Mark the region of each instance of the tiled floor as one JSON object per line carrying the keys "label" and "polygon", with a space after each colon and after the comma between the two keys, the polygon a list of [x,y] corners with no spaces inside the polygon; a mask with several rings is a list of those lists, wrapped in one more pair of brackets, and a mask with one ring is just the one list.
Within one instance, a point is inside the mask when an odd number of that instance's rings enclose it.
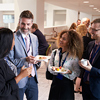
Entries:
{"label": "tiled floor", "polygon": [[[38,74],[38,78],[39,84],[38,82],[39,92],[39,99],[37,100],[48,100],[49,91],[50,89],[51,81],[46,79],[45,76],[46,69],[47,65],[47,64],[48,63],[42,62],[40,70],[39,68],[37,72]],[[78,93],[75,93],[75,100],[82,100],[82,95]],[[27,100],[25,97],[24,100]]]}

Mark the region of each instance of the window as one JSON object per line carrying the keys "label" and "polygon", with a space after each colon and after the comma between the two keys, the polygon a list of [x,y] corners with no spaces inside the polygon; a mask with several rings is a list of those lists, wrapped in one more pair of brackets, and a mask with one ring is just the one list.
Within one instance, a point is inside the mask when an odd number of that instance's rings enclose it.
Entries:
{"label": "window", "polygon": [[14,23],[14,15],[3,15],[3,22],[6,23]]}
{"label": "window", "polygon": [[54,10],[54,19],[53,24],[54,26],[59,25],[65,25],[66,23],[66,10]]}

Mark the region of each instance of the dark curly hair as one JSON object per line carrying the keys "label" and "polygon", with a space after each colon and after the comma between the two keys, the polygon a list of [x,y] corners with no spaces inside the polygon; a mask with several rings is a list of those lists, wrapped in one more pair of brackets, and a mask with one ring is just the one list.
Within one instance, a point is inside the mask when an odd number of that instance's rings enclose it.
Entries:
{"label": "dark curly hair", "polygon": [[75,57],[77,57],[75,56],[79,57],[80,60],[82,58],[83,50],[83,42],[82,38],[76,31],[72,30],[65,30],[63,31],[59,34],[57,42],[58,48],[60,48],[59,44],[60,40],[60,39],[62,36],[62,35],[66,33],[68,37],[68,43],[66,45],[67,51],[69,51],[69,56],[72,55]]}

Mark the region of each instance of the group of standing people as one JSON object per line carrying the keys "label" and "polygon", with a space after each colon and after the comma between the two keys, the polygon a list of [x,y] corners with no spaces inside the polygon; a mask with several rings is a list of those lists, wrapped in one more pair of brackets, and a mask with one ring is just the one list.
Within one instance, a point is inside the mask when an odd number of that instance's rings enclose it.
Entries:
{"label": "group of standing people", "polygon": [[[0,83],[0,100],[23,100],[24,94],[25,92],[27,100],[38,100],[38,87],[37,83],[38,83],[36,67],[40,67],[41,62],[37,61],[35,58],[38,54],[38,48],[39,50],[39,54],[43,53],[44,56],[47,48],[49,46],[46,42],[45,50],[43,50],[37,46],[44,46],[40,44],[42,40],[39,39],[40,36],[42,36],[41,33],[38,28],[34,23],[33,25],[33,15],[30,11],[26,10],[20,14],[19,21],[19,28],[15,34],[9,29],[7,28],[1,28],[0,31]],[[82,90],[83,100],[100,100],[100,94],[99,96],[100,86],[99,82],[100,80],[99,78],[100,74],[100,66],[99,62],[100,56],[100,18],[93,20],[90,30],[91,28],[92,38],[96,40],[89,43],[86,50],[83,53],[83,40],[82,36],[78,35],[80,34],[74,30],[65,30],[60,33],[59,34],[57,41],[58,49],[53,50],[51,56],[50,62],[48,66],[48,69],[53,76],[53,78],[48,99],[51,100],[74,100],[74,87],[73,80],[80,75],[81,72],[80,67],[82,67]],[[65,73],[56,73],[49,68],[55,66],[67,68],[67,72]],[[82,57],[88,60],[87,62],[87,66],[84,66],[81,62]],[[32,31],[35,34],[31,34]],[[53,53],[56,51],[56,54]],[[40,34],[37,33],[40,32]],[[46,41],[45,38],[44,41]]]}
{"label": "group of standing people", "polygon": [[[87,28],[89,25],[90,20],[86,19],[88,20],[87,22],[82,24],[83,25],[79,25],[76,30],[63,31],[59,34],[58,41],[58,48],[60,49],[53,50],[51,56],[49,67],[49,71],[54,75],[53,78],[50,90],[49,99],[50,100],[74,100],[74,91],[73,84],[72,80],[80,74],[81,81],[82,87],[82,94],[83,100],[100,100],[100,94],[99,96],[100,86],[99,82],[100,80],[100,59],[99,61],[100,57],[100,18],[99,18],[92,21],[90,29],[91,34],[87,33]],[[51,66],[53,69],[53,66],[61,66],[68,69],[69,70],[65,73],[64,74],[62,73],[57,74],[57,73],[51,70]],[[87,65],[83,65],[81,62],[81,60],[82,58],[87,59]],[[82,43],[85,47],[82,50]],[[91,40],[90,36],[94,39],[95,40]],[[56,55],[54,55],[54,54],[56,50]],[[82,29],[81,30],[81,31],[78,30]],[[80,38],[78,37],[81,36]],[[70,37],[71,35],[71,39]],[[82,38],[82,42],[81,40]],[[82,53],[83,51],[83,55]],[[80,54],[80,58],[79,56]],[[80,65],[80,69],[79,67]],[[73,51],[75,52],[72,52]]]}
{"label": "group of standing people", "polygon": [[[19,29],[15,34],[9,29],[5,28],[1,28],[0,31],[0,47],[1,45],[0,54],[0,79],[1,77],[0,84],[0,100],[23,100],[24,94],[25,92],[27,100],[38,100],[38,87],[37,83],[38,83],[37,77],[36,66],[40,67],[40,62],[36,61],[35,56],[38,55],[38,41],[37,36],[36,36],[33,34],[31,34],[30,30],[33,23],[33,15],[30,11],[26,10],[21,13],[19,19],[19,25],[20,25]],[[16,73],[15,75],[13,72],[14,70]]]}

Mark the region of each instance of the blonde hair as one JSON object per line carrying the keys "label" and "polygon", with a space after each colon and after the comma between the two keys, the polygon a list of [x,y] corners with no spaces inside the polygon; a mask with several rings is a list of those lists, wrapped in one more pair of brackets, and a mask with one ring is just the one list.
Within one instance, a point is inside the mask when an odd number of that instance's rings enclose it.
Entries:
{"label": "blonde hair", "polygon": [[81,35],[82,37],[85,36],[86,36],[87,32],[87,28],[85,24],[83,24],[79,25],[76,29],[77,33]]}
{"label": "blonde hair", "polygon": [[59,44],[60,40],[60,39],[62,36],[62,35],[66,33],[68,37],[68,43],[66,43],[67,52],[68,50],[69,52],[69,56],[72,55],[75,57],[77,56],[80,60],[82,58],[83,50],[83,42],[82,38],[76,31],[72,30],[66,31],[68,30],[65,30],[63,31],[60,33],[59,33],[57,41],[58,48],[60,48]]}

